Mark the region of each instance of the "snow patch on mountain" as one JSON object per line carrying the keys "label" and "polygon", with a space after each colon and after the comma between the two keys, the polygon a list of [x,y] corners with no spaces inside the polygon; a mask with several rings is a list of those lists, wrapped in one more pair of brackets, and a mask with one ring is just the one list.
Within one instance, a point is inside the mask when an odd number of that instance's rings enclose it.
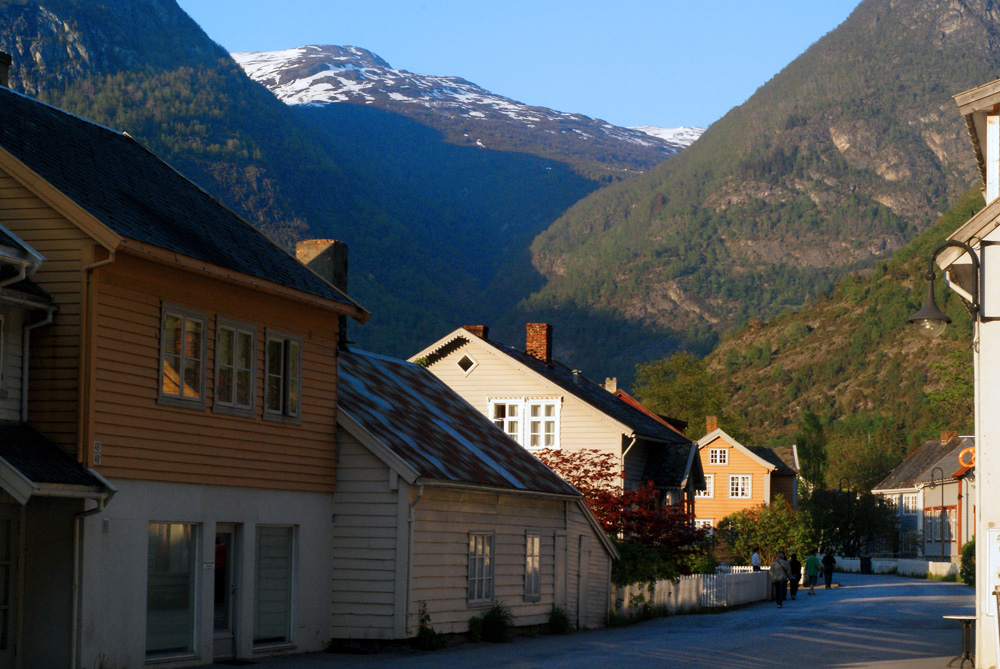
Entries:
{"label": "snow patch on mountain", "polygon": [[684,126],[676,128],[666,128],[655,126],[632,126],[631,129],[639,131],[675,144],[679,144],[685,146],[689,146],[695,141],[704,133],[705,129],[695,126]]}

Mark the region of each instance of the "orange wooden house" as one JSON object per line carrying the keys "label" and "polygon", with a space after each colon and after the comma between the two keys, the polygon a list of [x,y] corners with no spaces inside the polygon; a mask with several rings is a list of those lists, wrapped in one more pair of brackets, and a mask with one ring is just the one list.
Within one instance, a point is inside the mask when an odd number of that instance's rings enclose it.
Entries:
{"label": "orange wooden house", "polygon": [[0,85],[0,359],[12,361],[0,397],[0,567],[0,666],[184,666],[284,652],[321,649],[329,640],[333,497],[336,469],[338,318],[366,319],[367,312],[128,136],[49,107]]}
{"label": "orange wooden house", "polygon": [[707,422],[708,433],[698,441],[699,455],[705,475],[706,489],[696,493],[695,502],[696,525],[714,529],[726,515],[745,509],[772,503],[779,495],[794,505],[798,503],[797,482],[798,458],[795,446],[780,449],[745,446],[718,427],[716,417],[708,417]]}

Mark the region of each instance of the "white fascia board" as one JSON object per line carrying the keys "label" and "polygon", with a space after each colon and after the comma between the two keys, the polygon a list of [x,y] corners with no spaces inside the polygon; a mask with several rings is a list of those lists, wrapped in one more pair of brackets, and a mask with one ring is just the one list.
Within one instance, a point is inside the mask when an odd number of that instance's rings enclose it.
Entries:
{"label": "white fascia board", "polygon": [[4,458],[0,457],[0,487],[14,498],[19,504],[24,505],[35,491],[39,489],[39,487],[8,462]]}
{"label": "white fascia board", "polygon": [[699,450],[704,448],[717,439],[720,438],[739,449],[746,455],[765,468],[771,471],[777,470],[777,466],[765,460],[751,451],[720,428],[717,429],[698,440],[698,446]]}

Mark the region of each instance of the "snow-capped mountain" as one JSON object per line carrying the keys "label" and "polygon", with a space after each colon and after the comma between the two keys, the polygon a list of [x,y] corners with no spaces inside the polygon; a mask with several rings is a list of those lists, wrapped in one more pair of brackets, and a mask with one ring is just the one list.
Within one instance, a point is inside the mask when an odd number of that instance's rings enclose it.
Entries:
{"label": "snow-capped mountain", "polygon": [[515,150],[576,163],[587,162],[600,164],[598,171],[608,173],[644,169],[690,145],[695,129],[680,129],[688,132],[673,134],[622,127],[582,115],[528,105],[488,91],[460,77],[415,74],[394,68],[378,56],[362,48],[347,46],[305,46],[281,51],[231,54],[251,78],[263,84],[280,99],[290,105],[325,105],[333,103],[349,103],[373,106],[409,117],[440,130],[449,141],[500,150]]}
{"label": "snow-capped mountain", "polygon": [[666,128],[655,126],[632,126],[631,129],[640,131],[668,142],[686,147],[693,143],[704,133],[705,129],[695,126],[684,126],[676,128]]}

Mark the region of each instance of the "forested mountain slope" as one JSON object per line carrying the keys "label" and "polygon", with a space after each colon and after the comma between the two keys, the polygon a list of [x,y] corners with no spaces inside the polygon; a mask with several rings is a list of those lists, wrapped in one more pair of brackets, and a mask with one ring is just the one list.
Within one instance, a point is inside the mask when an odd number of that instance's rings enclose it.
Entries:
{"label": "forested mountain slope", "polygon": [[[650,333],[675,334],[680,344],[707,352],[722,333],[753,318],[770,318],[830,289],[837,278],[887,257],[934,221],[977,177],[963,121],[951,95],[996,78],[1000,71],[1000,6],[988,0],[864,0],[848,19],[705,132],[689,149],[636,179],[607,187],[576,204],[532,244],[532,261],[547,283],[521,306],[525,314],[566,314],[563,327],[580,330],[582,343],[600,337],[600,327],[588,338],[586,320],[627,322],[620,332],[641,332],[654,349],[663,341]],[[601,351],[564,351],[587,369],[589,360],[613,359],[620,341],[612,341]]]}

